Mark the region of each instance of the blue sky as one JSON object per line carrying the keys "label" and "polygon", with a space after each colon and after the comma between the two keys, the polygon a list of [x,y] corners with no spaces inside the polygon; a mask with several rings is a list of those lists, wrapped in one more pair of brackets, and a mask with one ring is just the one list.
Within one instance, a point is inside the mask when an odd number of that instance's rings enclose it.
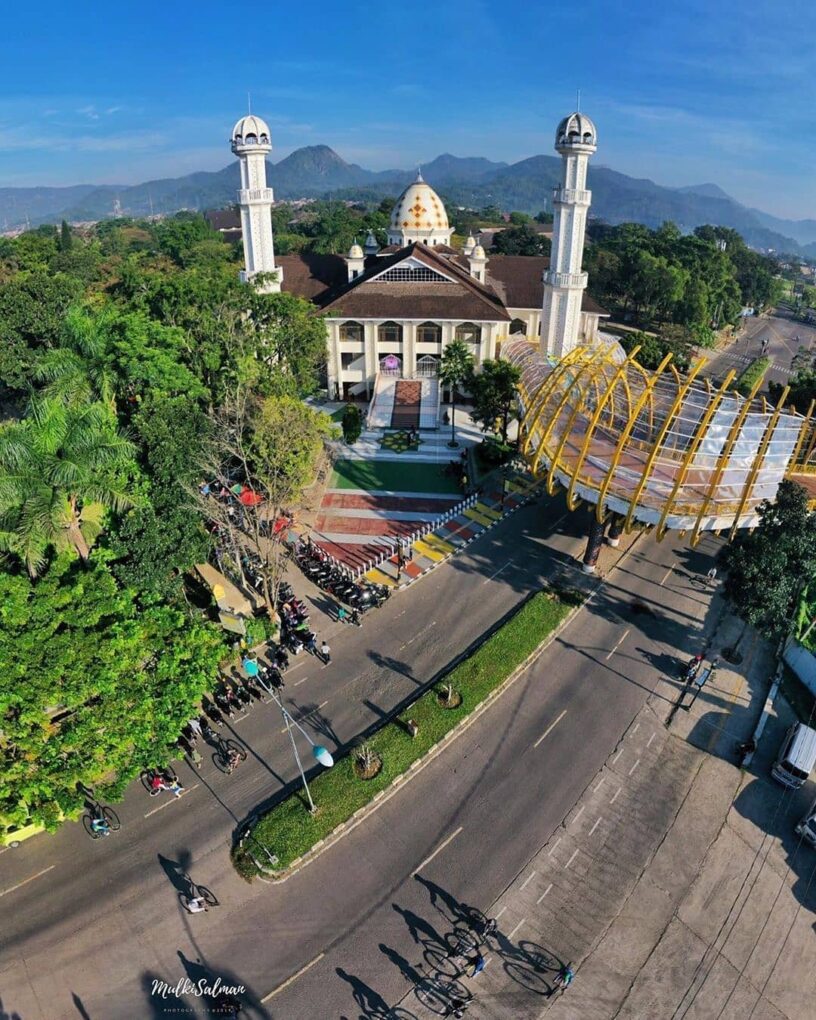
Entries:
{"label": "blue sky", "polygon": [[229,131],[252,93],[252,107],[272,126],[275,160],[302,145],[326,143],[347,159],[373,169],[414,166],[446,151],[509,161],[551,151],[555,123],[575,106],[576,89],[582,89],[582,108],[596,120],[599,132],[598,163],[669,186],[714,181],[739,200],[785,217],[816,217],[816,106],[813,101],[816,61],[816,9],[812,3],[715,0],[560,3],[513,0],[412,0],[408,3],[347,0],[343,3],[217,0],[103,3],[99,0],[42,0],[34,7],[18,3],[3,12],[3,87],[0,91],[0,185],[94,183],[127,183],[227,165]]}

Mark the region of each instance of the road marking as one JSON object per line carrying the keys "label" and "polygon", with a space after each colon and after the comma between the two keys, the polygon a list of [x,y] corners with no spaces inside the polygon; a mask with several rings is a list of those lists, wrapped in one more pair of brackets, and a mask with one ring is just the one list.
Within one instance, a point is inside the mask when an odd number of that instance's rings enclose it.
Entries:
{"label": "road marking", "polygon": [[537,905],[541,903],[542,901],[548,894],[553,887],[553,883],[550,883],[544,892],[537,901]]}
{"label": "road marking", "polygon": [[57,865],[52,865],[48,867],[13,886],[0,892],[0,897],[1,897],[18,889],[39,877],[54,869]]}
{"label": "road marking", "polygon": [[511,939],[526,921],[526,918],[523,918],[514,928],[508,935],[508,939]]}
{"label": "road marking", "polygon": [[540,744],[563,718],[567,714],[567,710],[563,710],[544,732],[540,738],[533,744],[534,748],[537,748]]}
{"label": "road marking", "polygon": [[173,803],[181,799],[186,794],[197,788],[201,784],[197,783],[191,787],[183,789],[178,797],[172,796],[174,797],[168,799],[157,807],[144,815],[145,818],[149,817]]}
{"label": "road marking", "polygon": [[[312,715],[321,710],[328,704],[328,699],[304,715],[301,716],[294,722],[299,723],[305,721]],[[287,734],[287,728],[285,727],[278,731],[282,734]]]}
{"label": "road marking", "polygon": [[416,875],[429,863],[463,830],[462,825],[457,829],[435,849],[411,874]]}
{"label": "road marking", "polygon": [[594,833],[596,829],[602,820],[600,815],[593,825],[588,834],[590,837]]}
{"label": "road marking", "polygon": [[573,819],[573,822],[577,822],[584,810],[586,805],[582,805],[577,812]]}
{"label": "road marking", "polygon": [[617,650],[630,632],[631,628],[627,628],[627,629],[613,648],[606,657],[605,657],[607,662]]}
{"label": "road marking", "polygon": [[576,849],[571,856],[564,866],[565,869],[569,867],[580,851],[576,848]]}
{"label": "road marking", "polygon": [[519,891],[523,891],[527,885],[537,873],[534,869],[521,886]]}
{"label": "road marking", "polygon": [[482,582],[484,585],[494,578],[506,568],[514,562],[512,558],[499,568],[492,574]]}
{"label": "road marking", "polygon": [[636,723],[631,732],[631,735],[634,736],[638,730],[640,726],[640,722]]}
{"label": "road marking", "polygon": [[657,733],[653,733],[650,737],[648,741],[646,746],[647,748],[651,746],[651,744],[655,738],[656,734]]}
{"label": "road marking", "polygon": [[606,779],[606,777],[602,777],[597,784],[593,791],[593,793],[597,793],[601,786],[602,786]]}
{"label": "road marking", "polygon": [[325,956],[325,952],[320,954],[285,981],[264,997],[260,1002],[265,1003],[276,995],[305,973]]}
{"label": "road marking", "polygon": [[406,613],[407,609],[403,609],[398,615],[397,618],[399,618]]}
{"label": "road marking", "polygon": [[428,626],[418,633],[411,639],[400,646],[400,650],[411,645],[413,642],[422,636],[429,630],[436,625],[436,621],[434,621],[428,625]]}
{"label": "road marking", "polygon": [[547,856],[552,856],[552,855],[561,841],[563,837],[559,836],[558,838],[549,851]]}
{"label": "road marking", "polygon": [[673,572],[674,568],[673,564],[667,571],[666,573],[659,583],[661,587]]}
{"label": "road marking", "polygon": [[495,915],[496,919],[498,920],[503,914],[506,910],[506,906],[503,906]]}
{"label": "road marking", "polygon": [[622,787],[619,787],[617,791],[610,801],[610,804],[613,804],[619,795],[622,790]]}
{"label": "road marking", "polygon": [[623,751],[623,750],[622,746],[618,751],[615,756],[612,760],[611,764],[614,765],[617,761],[621,755]]}
{"label": "road marking", "polygon": [[628,774],[631,776],[636,769],[640,763],[641,758],[638,758],[630,770]]}
{"label": "road marking", "polygon": [[293,686],[298,686],[304,682],[309,678],[305,676],[303,678],[296,682]]}

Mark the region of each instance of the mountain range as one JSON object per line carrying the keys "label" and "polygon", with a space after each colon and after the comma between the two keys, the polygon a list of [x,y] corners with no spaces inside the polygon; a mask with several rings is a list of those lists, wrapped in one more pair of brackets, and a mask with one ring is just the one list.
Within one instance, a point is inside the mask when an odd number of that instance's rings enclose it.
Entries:
{"label": "mountain range", "polygon": [[[685,231],[707,222],[736,229],[750,246],[816,258],[816,219],[787,220],[738,203],[716,184],[708,183],[676,188],[661,186],[648,179],[634,178],[601,165],[590,166],[588,184],[593,193],[592,216],[612,224],[633,221],[654,227],[669,219]],[[181,177],[155,180],[136,185],[79,185],[68,187],[0,188],[0,226],[6,230],[67,219],[72,222],[97,220],[120,214],[137,216],[224,207],[235,201],[240,178],[236,161],[219,171],[194,173]],[[549,197],[561,174],[561,160],[554,156],[536,155],[512,164],[491,161],[483,157],[459,157],[444,153],[422,167],[423,177],[437,189],[450,207],[480,208],[487,205],[533,213],[549,207]],[[269,180],[278,200],[325,197],[360,200],[395,196],[414,178],[416,170],[372,171],[346,161],[326,145],[302,147],[276,163],[267,163]]]}

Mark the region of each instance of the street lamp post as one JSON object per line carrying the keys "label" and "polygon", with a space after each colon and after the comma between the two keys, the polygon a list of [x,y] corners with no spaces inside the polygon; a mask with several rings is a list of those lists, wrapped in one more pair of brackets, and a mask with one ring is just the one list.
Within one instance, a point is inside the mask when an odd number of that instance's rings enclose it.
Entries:
{"label": "street lamp post", "polygon": [[322,745],[315,744],[309,735],[290,714],[283,704],[276,691],[269,687],[261,675],[257,664],[254,660],[246,658],[242,664],[246,672],[258,680],[277,705],[285,722],[286,731],[290,739],[294,755],[308,801],[310,813],[314,813],[316,809],[310,791],[292,730],[292,723],[300,731],[310,744],[315,760],[326,768],[332,767],[334,763],[333,757],[327,748]]}

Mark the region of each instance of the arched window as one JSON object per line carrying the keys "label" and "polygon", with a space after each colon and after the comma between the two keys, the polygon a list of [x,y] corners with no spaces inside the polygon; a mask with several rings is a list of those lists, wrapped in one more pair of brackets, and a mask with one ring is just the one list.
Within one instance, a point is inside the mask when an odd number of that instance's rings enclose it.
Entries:
{"label": "arched window", "polygon": [[455,338],[469,343],[478,344],[481,340],[481,327],[477,324],[470,322],[464,322],[457,326],[455,332]]}
{"label": "arched window", "polygon": [[431,355],[424,355],[417,360],[416,371],[417,376],[422,377],[436,377],[438,374],[439,358]]}
{"label": "arched window", "polygon": [[515,318],[510,322],[509,332],[511,335],[516,334],[525,334],[527,329],[525,322],[519,318]]}
{"label": "arched window", "polygon": [[389,321],[383,323],[378,326],[378,341],[382,343],[402,343],[402,326],[394,321]]}
{"label": "arched window", "polygon": [[442,335],[442,328],[440,324],[428,321],[417,325],[417,341],[421,343],[441,343]]}
{"label": "arched window", "polygon": [[341,341],[363,341],[364,337],[363,324],[353,321],[348,321],[341,324],[339,328],[339,337]]}

